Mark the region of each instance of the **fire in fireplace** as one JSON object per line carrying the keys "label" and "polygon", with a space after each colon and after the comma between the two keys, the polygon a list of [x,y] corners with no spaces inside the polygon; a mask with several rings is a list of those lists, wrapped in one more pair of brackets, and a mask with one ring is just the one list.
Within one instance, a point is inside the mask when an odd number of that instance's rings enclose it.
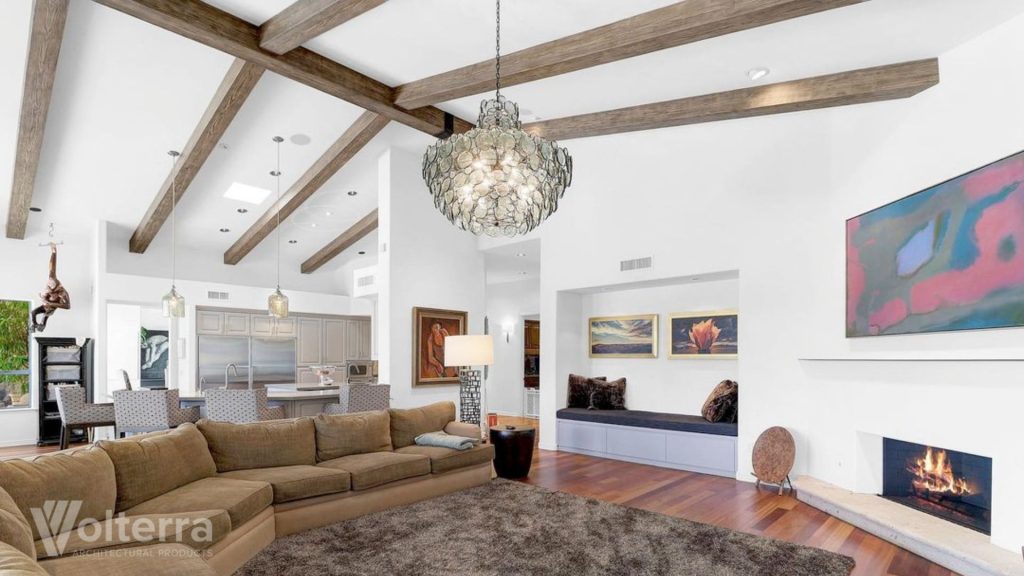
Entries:
{"label": "fire in fireplace", "polygon": [[883,497],[988,534],[991,528],[991,500],[992,460],[986,457],[892,439],[886,437],[883,441]]}

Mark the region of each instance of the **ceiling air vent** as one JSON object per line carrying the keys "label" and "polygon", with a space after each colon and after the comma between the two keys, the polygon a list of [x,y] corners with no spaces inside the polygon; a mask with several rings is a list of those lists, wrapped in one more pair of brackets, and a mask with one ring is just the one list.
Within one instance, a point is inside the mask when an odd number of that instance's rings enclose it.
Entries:
{"label": "ceiling air vent", "polygon": [[375,275],[369,275],[367,276],[359,277],[356,282],[357,286],[361,288],[364,287],[370,286],[375,284]]}
{"label": "ceiling air vent", "polygon": [[207,297],[211,300],[229,300],[229,293],[227,292],[212,291],[208,291]]}
{"label": "ceiling air vent", "polygon": [[651,268],[652,264],[652,257],[643,257],[645,258],[640,258],[628,260],[624,260],[620,262],[620,271],[628,271]]}

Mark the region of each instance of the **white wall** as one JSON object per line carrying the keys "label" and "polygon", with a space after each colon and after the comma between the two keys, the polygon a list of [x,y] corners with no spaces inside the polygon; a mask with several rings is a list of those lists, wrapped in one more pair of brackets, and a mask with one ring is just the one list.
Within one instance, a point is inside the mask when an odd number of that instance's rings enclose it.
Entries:
{"label": "white wall", "polygon": [[[1024,58],[1024,18],[1018,18],[941,56],[942,83],[913,99],[564,142],[574,156],[575,179],[558,212],[542,229],[542,344],[547,363],[542,363],[542,446],[555,447],[555,411],[564,404],[567,373],[584,366],[585,336],[571,318],[584,316],[585,304],[574,290],[733,269],[740,270],[739,303],[743,348],[738,363],[741,398],[738,479],[750,479],[750,449],[759,432],[772,425],[788,426],[798,440],[797,474],[806,473],[854,490],[868,485],[864,436],[883,435],[991,456],[995,464],[993,543],[1017,551],[1024,542],[1024,497],[1018,486],[1024,471],[1018,440],[1024,436],[1024,388],[1019,363],[954,362],[945,364],[808,361],[800,358],[919,357],[1021,357],[1022,329],[848,340],[844,337],[845,219],[1024,148],[1024,109],[1019,104],[1024,78],[1012,72]],[[621,274],[619,260],[653,255],[653,268]]]}
{"label": "white wall", "polygon": [[[488,370],[486,411],[505,415],[522,416],[524,393],[523,379],[524,369],[524,316],[533,316],[539,314],[539,282],[535,280],[520,281],[487,285],[487,314],[490,324],[490,331],[494,336],[494,363]],[[508,323],[514,327],[507,342],[502,328]]]}
{"label": "white wall", "polygon": [[674,313],[718,310],[738,307],[739,281],[735,279],[728,280],[687,282],[674,285],[587,294],[582,297],[582,320],[586,334],[588,317],[640,314],[659,314],[659,350],[657,359],[590,358],[588,376],[605,376],[610,379],[627,378],[626,401],[629,409],[688,414],[699,414],[708,394],[722,379],[738,379],[738,362],[734,359],[693,358],[687,359],[669,359],[670,343],[669,316]]}
{"label": "white wall", "polygon": [[[93,288],[91,273],[94,257],[92,239],[87,236],[64,236],[58,227],[57,237],[65,243],[58,248],[57,276],[71,296],[71,310],[57,310],[49,320],[46,331],[36,336],[49,337],[73,337],[79,340],[93,336],[92,298]],[[29,300],[33,308],[39,304],[39,294],[45,287],[48,275],[49,249],[37,245],[48,240],[46,234],[35,234],[23,240],[0,239],[0,258],[7,271],[0,285],[0,299]],[[34,396],[32,409],[0,410],[0,446],[35,444],[37,436],[37,413]],[[36,347],[34,342],[31,347],[33,394],[37,394]]]}
{"label": "white wall", "polygon": [[412,388],[412,310],[415,306],[468,311],[470,334],[482,334],[485,311],[484,292],[484,254],[478,251],[476,237],[453,227],[434,207],[431,196],[426,192],[421,177],[421,159],[419,155],[393,147],[381,156],[379,163],[379,236],[378,293],[380,382],[392,385],[393,407],[412,407],[446,399],[458,403],[458,385]]}

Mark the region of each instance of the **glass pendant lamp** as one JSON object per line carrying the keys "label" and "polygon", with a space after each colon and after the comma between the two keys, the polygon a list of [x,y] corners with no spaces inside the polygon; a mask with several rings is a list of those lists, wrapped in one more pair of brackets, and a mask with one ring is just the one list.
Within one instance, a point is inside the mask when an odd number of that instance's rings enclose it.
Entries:
{"label": "glass pendant lamp", "polygon": [[[272,294],[268,296],[268,314],[275,318],[286,318],[289,313],[289,301],[287,296],[283,294],[280,288],[281,244],[281,227],[280,210],[278,205],[276,217],[277,218],[276,227],[277,261],[277,276],[276,289]],[[276,170],[270,173],[276,178],[277,193],[277,202],[280,203],[281,195],[281,190],[280,179],[281,175],[280,160],[280,146],[284,139],[276,135],[273,139],[277,147],[277,165]]]}
{"label": "glass pendant lamp", "polygon": [[183,318],[185,314],[185,299],[176,290],[175,282],[176,278],[176,207],[177,203],[176,190],[176,166],[180,153],[172,149],[167,154],[172,157],[171,185],[172,197],[172,214],[171,277],[172,282],[171,289],[162,299],[162,308],[163,316],[169,318]]}

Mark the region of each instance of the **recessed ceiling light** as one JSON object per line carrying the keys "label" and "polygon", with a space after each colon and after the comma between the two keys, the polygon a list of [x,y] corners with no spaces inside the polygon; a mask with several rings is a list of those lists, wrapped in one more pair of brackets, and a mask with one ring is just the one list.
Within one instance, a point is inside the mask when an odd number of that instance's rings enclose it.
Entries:
{"label": "recessed ceiling light", "polygon": [[518,257],[525,257],[526,255],[526,253],[522,252],[520,252],[515,255]]}
{"label": "recessed ceiling light", "polygon": [[528,273],[525,271],[520,271],[519,274],[521,275],[525,275]]}
{"label": "recessed ceiling light", "polygon": [[271,193],[270,190],[244,184],[234,181],[224,194],[224,197],[230,199],[256,205],[262,204]]}
{"label": "recessed ceiling light", "polygon": [[235,211],[240,214],[246,214],[249,210],[245,208],[239,208]]}
{"label": "recessed ceiling light", "polygon": [[332,212],[330,211],[325,211],[324,215],[327,217],[328,217],[332,216]]}
{"label": "recessed ceiling light", "polygon": [[748,78],[752,81],[756,81],[762,79],[770,74],[770,69],[765,67],[757,67],[751,69],[747,71]]}
{"label": "recessed ceiling light", "polygon": [[287,242],[290,244],[297,244],[298,241],[294,239],[292,239]]}
{"label": "recessed ceiling light", "polygon": [[230,229],[226,228],[221,228],[218,230],[222,233],[226,233],[230,232]]}
{"label": "recessed ceiling light", "polygon": [[364,255],[367,253],[364,251],[359,251],[358,254],[360,255]]}
{"label": "recessed ceiling light", "polygon": [[347,192],[348,197],[349,196],[355,196],[359,193],[358,192],[354,190],[351,190]]}
{"label": "recessed ceiling light", "polygon": [[312,228],[316,228],[317,227],[317,223],[313,222],[315,223],[311,223],[310,225]]}
{"label": "recessed ceiling light", "polygon": [[32,212],[38,213],[42,211],[42,209],[37,207],[31,207],[28,209]]}
{"label": "recessed ceiling light", "polygon": [[311,141],[311,139],[307,134],[297,133],[292,135],[289,139],[293,144],[301,146],[308,145]]}

